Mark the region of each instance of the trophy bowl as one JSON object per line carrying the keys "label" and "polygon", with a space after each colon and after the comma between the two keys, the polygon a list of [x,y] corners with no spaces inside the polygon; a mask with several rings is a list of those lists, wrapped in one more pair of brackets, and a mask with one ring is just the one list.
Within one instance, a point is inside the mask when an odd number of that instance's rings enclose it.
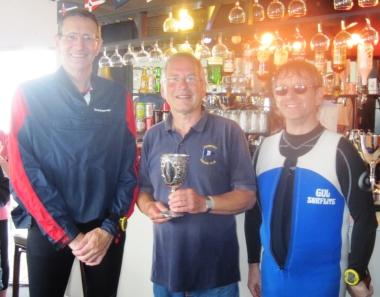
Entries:
{"label": "trophy bowl", "polygon": [[373,135],[364,134],[360,135],[360,140],[363,157],[366,162],[370,165],[370,180],[373,191],[376,187],[376,179],[375,174],[376,166],[380,161],[380,135]]}
{"label": "trophy bowl", "polygon": [[[171,188],[171,192],[174,192],[178,188],[182,186],[187,177],[189,160],[189,155],[183,154],[162,154],[160,158],[161,168],[161,175],[165,185]],[[171,209],[166,212],[161,213],[164,217],[175,218],[184,216],[184,213],[177,213],[172,211]]]}
{"label": "trophy bowl", "polygon": [[361,140],[360,136],[363,135],[365,135],[364,132],[358,129],[354,129],[352,130],[351,130],[348,136],[349,141],[350,141],[358,152],[361,158],[366,162],[365,158],[364,158],[361,145]]}

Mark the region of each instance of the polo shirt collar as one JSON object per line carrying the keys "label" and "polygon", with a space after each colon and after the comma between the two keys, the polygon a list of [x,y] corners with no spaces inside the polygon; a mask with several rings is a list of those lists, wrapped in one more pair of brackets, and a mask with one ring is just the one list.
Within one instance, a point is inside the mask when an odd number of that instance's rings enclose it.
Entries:
{"label": "polo shirt collar", "polygon": [[[202,109],[202,113],[201,117],[194,126],[191,127],[191,129],[197,132],[202,132],[206,124],[207,120],[208,114],[206,111],[204,106],[202,104],[201,109]],[[172,127],[172,123],[173,119],[172,113],[169,113],[169,114],[166,120],[165,121],[165,126],[166,132],[173,131]]]}

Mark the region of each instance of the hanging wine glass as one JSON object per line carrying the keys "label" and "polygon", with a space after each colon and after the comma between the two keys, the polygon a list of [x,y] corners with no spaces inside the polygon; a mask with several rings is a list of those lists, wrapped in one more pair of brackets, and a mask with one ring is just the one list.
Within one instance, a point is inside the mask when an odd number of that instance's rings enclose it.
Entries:
{"label": "hanging wine glass", "polygon": [[212,48],[212,56],[215,57],[219,57],[223,58],[226,53],[227,55],[228,49],[222,42],[222,34],[221,32],[218,39],[218,43]]}
{"label": "hanging wine glass", "polygon": [[136,59],[134,54],[133,54],[131,50],[131,46],[132,45],[128,44],[128,51],[123,55],[123,59],[124,65],[128,66],[129,65],[134,65],[136,63]]}
{"label": "hanging wine glass", "polygon": [[170,11],[169,16],[164,22],[163,26],[163,30],[164,32],[168,32],[172,33],[174,32],[178,32],[179,26],[179,22],[175,19],[172,16],[172,11],[171,13]]}
{"label": "hanging wine glass", "polygon": [[370,44],[374,46],[377,45],[379,39],[378,34],[378,33],[372,26],[371,28],[370,19],[366,18],[366,25],[362,30],[360,33],[360,42],[364,44]]}
{"label": "hanging wine glass", "polygon": [[316,51],[328,51],[330,44],[330,39],[326,35],[322,33],[322,27],[320,23],[318,25],[318,33],[311,38],[310,44],[311,50]]}
{"label": "hanging wine glass", "polygon": [[250,51],[255,53],[255,58],[257,57],[256,53],[263,45],[259,39],[258,40],[258,35],[257,31],[254,35],[254,37],[253,41],[252,41],[248,44],[248,48]]}
{"label": "hanging wine glass", "polygon": [[320,23],[318,25],[318,33],[311,38],[310,44],[311,50],[315,52],[314,64],[315,66],[322,75],[324,75],[326,71],[326,61],[325,52],[329,50],[330,44],[330,40],[326,35],[322,33],[322,27]]}
{"label": "hanging wine glass", "polygon": [[378,0],[358,0],[358,5],[361,7],[373,7],[377,5],[378,5]]}
{"label": "hanging wine glass", "polygon": [[177,51],[173,46],[173,38],[170,39],[170,44],[168,49],[165,51],[164,56],[164,61],[166,62],[169,58],[171,56],[177,53]]}
{"label": "hanging wine glass", "polygon": [[343,19],[341,22],[341,31],[335,36],[333,41],[334,45],[334,47],[341,48],[339,47],[344,47],[349,49],[352,48],[353,45],[352,38],[351,34],[346,31],[345,28],[345,22]]}
{"label": "hanging wine glass", "polygon": [[136,60],[140,63],[145,63],[149,61],[149,53],[145,51],[144,47],[144,43],[142,43],[141,46],[141,50],[138,52],[136,56]]}
{"label": "hanging wine glass", "polygon": [[337,10],[350,10],[353,6],[354,5],[353,0],[334,0],[334,9]]}
{"label": "hanging wine glass", "polygon": [[285,8],[282,2],[281,2],[277,0],[272,0],[272,2],[268,5],[267,10],[267,14],[270,19],[280,19],[284,17],[285,12]]}
{"label": "hanging wine glass", "polygon": [[289,40],[289,44],[291,49],[292,56],[295,57],[300,58],[304,58],[304,57],[306,53],[306,42],[303,36],[301,36],[300,31],[298,27],[296,27],[296,34]]}
{"label": "hanging wine glass", "polygon": [[149,61],[152,62],[161,62],[163,59],[163,54],[161,50],[158,46],[158,42],[156,41],[152,50],[149,55]]}
{"label": "hanging wine glass", "polygon": [[229,19],[230,23],[244,23],[245,21],[245,13],[243,9],[239,6],[239,2],[237,1],[234,8],[230,11],[229,15]]}
{"label": "hanging wine glass", "polygon": [[116,48],[115,47],[115,51],[113,55],[112,54],[110,61],[111,59],[111,67],[122,67],[124,64],[122,56],[118,53],[118,49]]}
{"label": "hanging wine glass", "polygon": [[252,20],[255,21],[263,21],[265,17],[264,9],[263,6],[258,3],[258,0],[254,0],[254,3],[252,9]]}
{"label": "hanging wine glass", "polygon": [[277,49],[281,49],[285,48],[285,42],[279,35],[278,31],[276,29],[274,36],[274,37],[270,44],[270,50],[273,51]]}
{"label": "hanging wine glass", "polygon": [[307,11],[306,4],[303,0],[293,0],[289,3],[288,8],[288,13],[290,17],[301,17],[305,16]]}
{"label": "hanging wine glass", "polygon": [[184,43],[179,46],[179,50],[180,52],[184,52],[189,53],[194,55],[194,50],[193,50],[188,42],[188,41],[187,39]]}
{"label": "hanging wine glass", "polygon": [[195,52],[195,56],[200,60],[202,59],[206,59],[210,57],[211,56],[211,52],[209,48],[204,44],[204,34],[202,34],[201,43],[197,45]]}
{"label": "hanging wine glass", "polygon": [[111,67],[111,60],[107,55],[106,50],[103,51],[103,56],[100,58],[99,63],[99,67]]}

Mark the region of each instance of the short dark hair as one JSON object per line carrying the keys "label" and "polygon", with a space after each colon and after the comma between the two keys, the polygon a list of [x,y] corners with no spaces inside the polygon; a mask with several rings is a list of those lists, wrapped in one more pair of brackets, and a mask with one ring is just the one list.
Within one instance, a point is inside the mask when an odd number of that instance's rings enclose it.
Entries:
{"label": "short dark hair", "polygon": [[294,59],[280,66],[277,71],[273,78],[273,88],[277,87],[277,82],[279,78],[284,77],[290,75],[296,75],[311,81],[315,87],[323,87],[323,80],[322,76],[315,66],[308,62],[304,60],[300,59]]}
{"label": "short dark hair", "polygon": [[101,37],[101,27],[95,15],[88,11],[83,9],[75,9],[67,11],[59,20],[58,23],[58,36],[62,35],[62,29],[64,20],[65,20],[70,17],[78,17],[87,18],[93,20],[96,25],[98,29],[98,33],[97,34],[100,39]]}

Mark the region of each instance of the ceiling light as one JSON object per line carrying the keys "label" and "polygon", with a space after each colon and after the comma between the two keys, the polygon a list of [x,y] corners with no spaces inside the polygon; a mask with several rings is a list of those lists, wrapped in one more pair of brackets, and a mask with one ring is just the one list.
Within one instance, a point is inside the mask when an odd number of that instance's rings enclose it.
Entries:
{"label": "ceiling light", "polygon": [[194,21],[192,17],[189,15],[187,10],[185,9],[181,10],[180,12],[179,29],[184,30],[189,30],[193,29],[194,25]]}

